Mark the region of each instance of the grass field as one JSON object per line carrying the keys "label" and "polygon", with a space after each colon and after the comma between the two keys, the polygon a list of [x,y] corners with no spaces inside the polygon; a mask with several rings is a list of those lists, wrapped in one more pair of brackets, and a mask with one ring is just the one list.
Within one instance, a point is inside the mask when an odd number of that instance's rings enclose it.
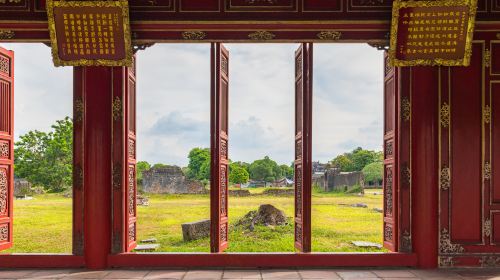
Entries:
{"label": "grass field", "polygon": [[[373,191],[367,191],[364,197],[353,195],[334,193],[313,193],[312,225],[313,229],[312,244],[314,251],[329,252],[345,252],[366,251],[368,250],[352,246],[351,241],[368,241],[382,243],[382,214],[375,212],[372,208],[382,208],[382,195],[373,195]],[[57,194],[36,196],[32,201],[16,200],[14,206],[14,247],[6,252],[27,253],[64,253],[71,252],[71,199],[62,197]],[[150,207],[138,206],[138,239],[156,238],[161,246],[159,252],[209,252],[209,239],[207,238],[187,243],[183,242],[181,224],[209,218],[209,195],[150,195]],[[262,189],[251,190],[256,195],[249,197],[230,197],[229,204],[230,230],[229,238],[230,242],[229,252],[293,252],[293,224],[271,228],[257,226],[253,232],[232,225],[249,211],[257,209],[260,204],[271,204],[284,211],[289,218],[293,216],[293,197],[274,197],[261,195]],[[338,204],[354,204],[365,203],[369,208],[354,208]],[[384,251],[376,249],[370,249],[367,251]]]}

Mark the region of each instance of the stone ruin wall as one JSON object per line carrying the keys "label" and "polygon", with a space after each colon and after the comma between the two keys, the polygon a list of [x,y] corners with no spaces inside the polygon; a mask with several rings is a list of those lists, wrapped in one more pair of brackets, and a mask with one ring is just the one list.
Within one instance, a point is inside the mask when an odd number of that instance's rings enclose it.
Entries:
{"label": "stone ruin wall", "polygon": [[197,194],[206,193],[207,191],[201,182],[188,179],[185,177],[180,167],[176,166],[167,166],[169,167],[153,168],[143,172],[143,188],[146,193],[167,194]]}

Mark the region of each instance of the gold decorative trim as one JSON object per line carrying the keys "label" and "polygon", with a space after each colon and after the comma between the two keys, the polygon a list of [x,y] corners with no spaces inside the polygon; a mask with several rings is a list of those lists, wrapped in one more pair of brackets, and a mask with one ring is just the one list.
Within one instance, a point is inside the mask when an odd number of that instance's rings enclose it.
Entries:
{"label": "gold decorative trim", "polygon": [[83,121],[84,115],[84,106],[83,102],[81,98],[79,98],[74,101],[74,122],[79,122]]}
{"label": "gold decorative trim", "polygon": [[11,30],[0,30],[0,40],[2,40],[11,39],[15,37],[15,32]]}
{"label": "gold decorative trim", "polygon": [[[477,0],[446,0],[424,1],[417,1],[395,0],[393,4],[391,27],[389,55],[391,66],[398,66],[396,67],[406,66],[469,66],[472,54],[472,42],[474,33],[475,21],[477,9]],[[403,8],[412,7],[450,7],[452,6],[469,6],[469,18],[468,22],[465,46],[465,54],[463,59],[452,60],[439,58],[429,59],[419,59],[407,61],[396,59],[397,38],[399,22],[399,10]]]}
{"label": "gold decorative trim", "polygon": [[122,116],[122,104],[121,99],[117,96],[116,96],[113,101],[112,106],[112,116],[114,121],[115,121],[119,120]]}
{"label": "gold decorative trim", "polygon": [[448,167],[445,167],[441,170],[440,175],[440,186],[441,190],[448,190],[450,187],[450,181],[451,177],[450,170]]}
{"label": "gold decorative trim", "polygon": [[[100,1],[65,1],[47,0],[46,6],[48,21],[48,25],[52,50],[52,57],[55,66],[113,66],[111,67],[125,66],[129,67],[132,65],[133,49],[132,50],[129,10],[128,0]],[[119,7],[122,9],[123,25],[124,38],[125,54],[125,58],[121,60],[97,59],[81,59],[68,61],[59,59],[59,53],[56,32],[54,9],[57,7],[97,7],[101,8],[106,7]]]}
{"label": "gold decorative trim", "polygon": [[404,121],[410,121],[411,119],[411,104],[407,97],[403,97],[401,103],[401,107],[402,117]]}
{"label": "gold decorative trim", "polygon": [[486,105],[483,111],[484,122],[487,124],[489,124],[491,121],[491,107],[488,105]]}
{"label": "gold decorative trim", "polygon": [[486,162],[484,166],[484,180],[490,180],[491,178],[491,164],[488,162]]}
{"label": "gold decorative trim", "polygon": [[257,32],[250,33],[248,36],[249,39],[255,40],[259,41],[272,40],[276,37],[276,35],[268,31],[255,31]]}
{"label": "gold decorative trim", "polygon": [[488,49],[486,49],[484,55],[483,59],[483,63],[484,67],[489,68],[491,67],[491,51]]}
{"label": "gold decorative trim", "polygon": [[482,256],[480,261],[481,267],[499,267],[500,265],[500,257],[490,256]]}
{"label": "gold decorative trim", "polygon": [[341,39],[342,33],[338,31],[322,31],[317,34],[317,38],[321,39],[319,40],[323,40],[336,41]]}
{"label": "gold decorative trim", "polygon": [[440,256],[439,259],[439,267],[444,268],[449,268],[453,267],[457,264],[457,260],[456,262],[453,257],[446,257]]}
{"label": "gold decorative trim", "polygon": [[182,33],[182,38],[186,40],[203,40],[206,38],[207,34],[206,32],[200,31],[186,31]]}
{"label": "gold decorative trim", "polygon": [[463,253],[465,250],[461,245],[457,244],[452,244],[448,230],[445,227],[441,232],[440,236],[440,240],[439,247],[440,253],[449,254],[454,254]]}
{"label": "gold decorative trim", "polygon": [[500,33],[497,33],[496,35],[497,39],[500,39]]}
{"label": "gold decorative trim", "polygon": [[441,122],[442,127],[447,128],[450,124],[450,107],[446,102],[442,104],[440,112]]}
{"label": "gold decorative trim", "polygon": [[484,230],[484,234],[486,237],[490,237],[492,232],[492,227],[491,220],[489,218],[484,221],[483,230]]}

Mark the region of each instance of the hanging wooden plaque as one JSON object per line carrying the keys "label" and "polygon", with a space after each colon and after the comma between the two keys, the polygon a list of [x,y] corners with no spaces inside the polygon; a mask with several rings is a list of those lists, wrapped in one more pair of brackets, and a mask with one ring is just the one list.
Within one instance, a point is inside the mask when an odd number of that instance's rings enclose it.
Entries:
{"label": "hanging wooden plaque", "polygon": [[131,66],[133,53],[131,44],[128,1],[124,0],[116,1],[56,1],[48,0],[47,5],[47,10],[52,49],[52,55],[55,66]]}
{"label": "hanging wooden plaque", "polygon": [[433,66],[469,66],[472,52],[472,43],[475,18],[477,7],[477,0],[447,0],[425,1],[409,1],[395,0],[393,6],[390,48],[389,52],[391,66],[416,66],[420,65]]}

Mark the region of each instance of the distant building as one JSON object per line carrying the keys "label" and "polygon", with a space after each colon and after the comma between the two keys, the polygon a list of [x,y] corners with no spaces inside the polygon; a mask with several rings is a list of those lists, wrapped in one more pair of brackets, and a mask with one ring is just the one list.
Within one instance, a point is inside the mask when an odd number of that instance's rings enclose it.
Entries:
{"label": "distant building", "polygon": [[361,171],[351,172],[340,172],[340,168],[329,168],[322,172],[313,172],[312,177],[312,182],[320,187],[323,191],[345,191],[353,188],[357,186],[364,188],[364,176]]}
{"label": "distant building", "polygon": [[143,172],[143,188],[146,193],[154,193],[177,194],[193,194],[206,193],[207,191],[201,182],[193,180],[187,179],[183,173],[180,167],[176,166],[166,166],[168,167],[152,168]]}

